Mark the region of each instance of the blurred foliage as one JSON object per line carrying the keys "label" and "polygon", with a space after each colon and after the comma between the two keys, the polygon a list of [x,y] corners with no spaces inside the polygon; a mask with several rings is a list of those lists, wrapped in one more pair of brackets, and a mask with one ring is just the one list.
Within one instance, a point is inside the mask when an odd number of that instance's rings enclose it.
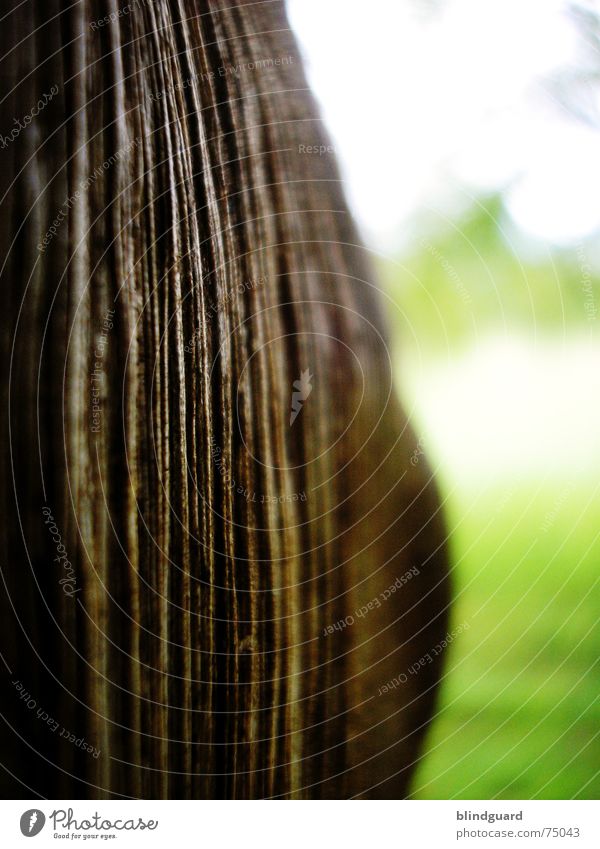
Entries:
{"label": "blurred foliage", "polygon": [[584,243],[570,250],[549,252],[541,247],[527,242],[510,227],[500,196],[493,196],[475,206],[458,222],[449,222],[445,229],[415,240],[415,248],[395,262],[380,260],[380,273],[385,293],[391,302],[387,317],[392,325],[393,338],[420,355],[440,353],[444,350],[472,344],[481,336],[493,331],[510,332],[521,330],[528,334],[562,332],[565,327],[584,327],[587,323],[584,271],[589,266],[590,282],[596,303],[600,303],[600,275],[592,270],[592,247]]}

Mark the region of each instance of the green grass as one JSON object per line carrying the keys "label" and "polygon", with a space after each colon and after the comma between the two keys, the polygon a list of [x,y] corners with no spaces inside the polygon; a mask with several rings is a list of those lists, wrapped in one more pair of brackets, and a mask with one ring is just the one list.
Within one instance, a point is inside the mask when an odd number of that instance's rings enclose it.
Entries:
{"label": "green grass", "polygon": [[[427,753],[412,784],[415,798],[597,798],[600,794],[600,621],[600,544],[597,518],[600,513],[600,492],[583,482],[565,497],[565,487],[521,487],[512,495],[501,487],[483,496],[463,492],[451,500],[448,512],[452,531],[453,570],[456,598],[452,617],[456,626],[466,621],[471,627],[460,635],[448,650],[446,674],[435,720],[428,739]],[[541,529],[547,515],[555,512],[553,524],[547,531]]]}

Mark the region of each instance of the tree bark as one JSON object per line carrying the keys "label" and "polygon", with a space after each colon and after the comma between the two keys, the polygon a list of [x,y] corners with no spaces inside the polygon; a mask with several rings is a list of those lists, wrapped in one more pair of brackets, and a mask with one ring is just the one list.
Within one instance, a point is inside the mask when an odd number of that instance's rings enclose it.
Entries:
{"label": "tree bark", "polygon": [[[2,23],[0,195],[3,517],[3,786],[4,796],[191,798],[404,796],[433,708],[440,667],[439,657],[408,673],[444,636],[448,597],[444,527],[432,474],[416,450],[416,438],[395,397],[381,298],[369,257],[352,223],[333,156],[301,149],[329,144],[281,3],[180,0],[129,3],[48,0],[15,6]],[[26,126],[23,119],[52,87],[58,89]],[[379,692],[398,675],[406,681]]]}

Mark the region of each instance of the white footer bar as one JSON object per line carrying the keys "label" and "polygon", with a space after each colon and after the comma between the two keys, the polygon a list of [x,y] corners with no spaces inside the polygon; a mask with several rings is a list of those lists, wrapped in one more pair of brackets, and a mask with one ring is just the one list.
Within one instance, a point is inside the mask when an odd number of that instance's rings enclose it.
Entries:
{"label": "white footer bar", "polygon": [[191,846],[209,849],[233,848],[254,849],[406,849],[457,847],[547,847],[554,849],[600,849],[600,803],[593,801],[460,801],[332,801],[328,802],[192,801],[48,801],[38,800],[0,801],[0,847],[79,845],[160,846],[170,849]]}

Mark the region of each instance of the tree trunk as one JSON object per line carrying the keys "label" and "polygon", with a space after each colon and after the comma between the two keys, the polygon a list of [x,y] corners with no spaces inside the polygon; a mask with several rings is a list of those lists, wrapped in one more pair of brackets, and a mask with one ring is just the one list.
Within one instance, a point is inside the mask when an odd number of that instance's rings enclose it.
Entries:
{"label": "tree trunk", "polygon": [[1,180],[3,533],[3,786],[4,796],[194,798],[402,796],[421,747],[440,674],[438,657],[409,672],[446,634],[447,585],[444,534],[435,487],[392,387],[392,369],[376,279],[347,209],[332,153],[305,150],[328,143],[281,3],[184,0],[19,3],[15,6],[2,22]]}

